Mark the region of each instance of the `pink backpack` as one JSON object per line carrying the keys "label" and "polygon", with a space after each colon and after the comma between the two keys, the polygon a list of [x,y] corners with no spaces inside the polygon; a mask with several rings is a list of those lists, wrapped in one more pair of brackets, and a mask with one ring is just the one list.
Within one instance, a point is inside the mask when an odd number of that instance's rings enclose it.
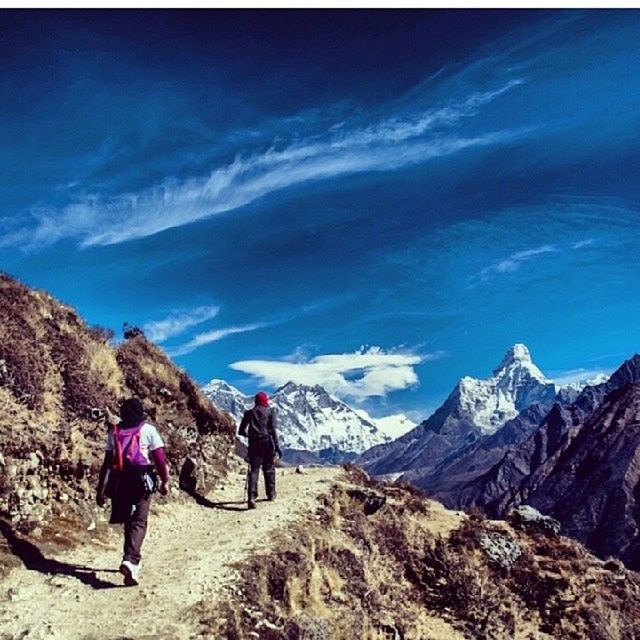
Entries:
{"label": "pink backpack", "polygon": [[115,459],[113,468],[121,472],[127,466],[145,466],[149,465],[149,461],[142,455],[140,448],[140,433],[144,423],[143,421],[135,427],[127,429],[122,429],[116,426],[113,431],[115,450]]}

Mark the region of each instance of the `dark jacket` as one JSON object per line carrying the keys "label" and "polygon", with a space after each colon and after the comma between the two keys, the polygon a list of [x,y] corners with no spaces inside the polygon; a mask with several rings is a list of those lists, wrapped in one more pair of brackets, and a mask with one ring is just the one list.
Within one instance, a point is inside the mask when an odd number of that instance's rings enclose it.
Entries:
{"label": "dark jacket", "polygon": [[249,440],[249,446],[271,442],[275,451],[279,451],[279,446],[277,436],[277,424],[275,412],[271,407],[258,405],[244,413],[238,432],[240,436],[247,436]]}

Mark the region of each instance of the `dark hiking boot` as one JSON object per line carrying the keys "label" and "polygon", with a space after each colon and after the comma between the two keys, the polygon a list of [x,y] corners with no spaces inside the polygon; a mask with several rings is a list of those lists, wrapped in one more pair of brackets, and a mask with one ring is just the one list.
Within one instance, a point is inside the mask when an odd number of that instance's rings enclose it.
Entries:
{"label": "dark hiking boot", "polygon": [[273,494],[267,496],[268,501],[275,501],[277,496],[278,495],[274,492]]}
{"label": "dark hiking boot", "polygon": [[248,503],[248,509],[254,509],[256,508],[256,504],[255,500],[249,500]]}

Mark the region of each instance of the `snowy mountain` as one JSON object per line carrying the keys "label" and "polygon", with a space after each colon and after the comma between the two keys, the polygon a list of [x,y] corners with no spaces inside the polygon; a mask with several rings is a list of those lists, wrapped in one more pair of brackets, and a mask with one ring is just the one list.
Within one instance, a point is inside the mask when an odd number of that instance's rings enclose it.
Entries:
{"label": "snowy mountain", "polygon": [[458,384],[456,402],[462,412],[469,416],[483,434],[491,434],[495,432],[509,420],[534,403],[543,403],[552,399],[556,392],[556,388],[552,381],[547,379],[533,362],[528,348],[523,344],[516,344],[507,351],[501,363],[494,371],[492,376],[486,379],[477,379],[466,376],[462,378]]}
{"label": "snowy mountain", "polygon": [[395,414],[378,418],[371,417],[368,413],[363,410],[353,410],[367,421],[374,424],[381,431],[392,439],[397,439],[415,427],[418,424],[409,418],[409,417],[402,413]]}
{"label": "snowy mountain", "polygon": [[434,414],[411,431],[389,444],[378,445],[358,458],[357,463],[372,473],[381,475],[419,469],[424,473],[433,469],[444,460],[483,437],[495,432],[525,409],[534,404],[550,405],[557,392],[555,384],[547,379],[533,362],[527,347],[522,344],[516,344],[508,350],[501,362],[488,379],[478,379],[467,376],[460,380],[444,403]]}
{"label": "snowy mountain", "polygon": [[[286,456],[286,450],[317,452],[333,452],[322,457],[333,460],[352,457],[376,445],[392,440],[365,412],[352,410],[347,404],[332,396],[321,385],[309,386],[288,382],[271,396],[270,403],[277,411],[279,437]],[[239,424],[244,412],[253,406],[253,397],[245,395],[224,381],[215,379],[203,387],[203,391],[215,406],[231,414]],[[390,424],[396,428],[405,416],[399,416]]]}

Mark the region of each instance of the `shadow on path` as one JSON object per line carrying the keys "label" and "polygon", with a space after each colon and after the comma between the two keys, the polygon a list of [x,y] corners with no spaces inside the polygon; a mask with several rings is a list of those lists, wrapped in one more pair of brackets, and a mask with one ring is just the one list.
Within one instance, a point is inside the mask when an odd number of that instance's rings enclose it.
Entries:
{"label": "shadow on path", "polygon": [[[247,511],[248,509],[246,501],[222,501],[216,502],[212,501],[198,493],[192,492],[190,494],[197,504],[207,508],[217,509],[231,511]],[[255,501],[258,502],[263,502],[268,501],[264,498],[260,498]]]}
{"label": "shadow on path", "polygon": [[232,511],[247,511],[247,505],[246,501],[226,501],[216,502],[212,501],[198,493],[195,492],[190,494],[193,499],[201,506],[208,508]]}
{"label": "shadow on path", "polygon": [[118,573],[118,569],[98,569],[75,564],[71,564],[45,557],[37,546],[25,539],[18,536],[7,522],[0,520],[0,532],[6,540],[12,553],[22,561],[27,569],[50,575],[59,575],[72,577],[94,589],[109,589],[124,586],[102,580],[95,575],[97,571]]}

